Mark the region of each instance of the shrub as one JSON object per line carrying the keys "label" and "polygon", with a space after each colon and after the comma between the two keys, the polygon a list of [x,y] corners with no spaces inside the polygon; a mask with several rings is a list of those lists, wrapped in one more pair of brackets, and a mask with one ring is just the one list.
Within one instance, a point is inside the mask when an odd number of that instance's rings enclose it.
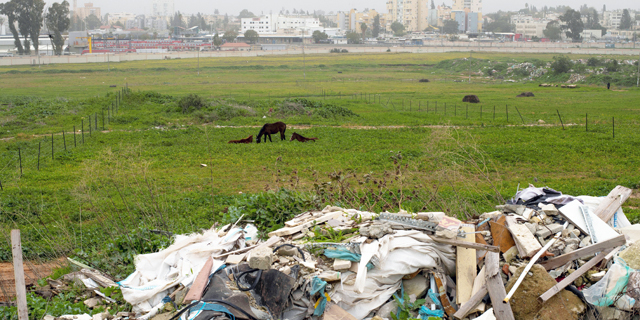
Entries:
{"label": "shrub", "polygon": [[570,70],[572,69],[573,63],[567,56],[561,55],[563,56],[555,56],[553,57],[554,61],[551,65],[552,70],[557,74],[566,73]]}
{"label": "shrub", "polygon": [[587,66],[594,67],[600,66],[601,62],[598,58],[594,57],[590,57],[587,62]]}
{"label": "shrub", "polygon": [[606,65],[606,68],[608,72],[615,72],[619,71],[620,67],[618,62],[616,59],[612,59],[614,60],[610,60]]}
{"label": "shrub", "polygon": [[343,49],[342,48],[341,53],[348,53],[348,50],[347,49]]}
{"label": "shrub", "polygon": [[205,99],[195,94],[191,94],[187,96],[182,98],[178,101],[178,104],[181,109],[183,113],[190,113],[196,110],[199,110],[206,105]]}

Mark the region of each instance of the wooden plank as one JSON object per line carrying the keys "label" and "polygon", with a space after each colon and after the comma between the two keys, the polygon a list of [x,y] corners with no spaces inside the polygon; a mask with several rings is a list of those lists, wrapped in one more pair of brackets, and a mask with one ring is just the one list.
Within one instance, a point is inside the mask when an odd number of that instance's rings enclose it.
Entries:
{"label": "wooden plank", "polygon": [[515,320],[513,314],[511,307],[509,302],[503,302],[506,295],[504,284],[502,278],[499,273],[500,272],[499,261],[499,253],[491,252],[486,255],[485,262],[487,281],[487,288],[489,293],[496,318],[503,320]]}
{"label": "wooden plank", "polygon": [[17,308],[19,320],[29,320],[27,300],[26,299],[26,287],[24,273],[20,229],[15,229],[11,231],[12,254],[13,258],[14,273]]}
{"label": "wooden plank", "polygon": [[475,293],[465,304],[461,305],[457,312],[453,316],[458,319],[464,319],[475,307],[481,303],[483,298],[487,295],[488,291],[487,286],[485,285],[480,288],[480,290]]}
{"label": "wooden plank", "polygon": [[335,218],[340,216],[344,213],[341,211],[337,211],[335,212],[331,212],[324,215],[315,219],[310,220],[297,226],[293,227],[287,227],[283,228],[273,231],[268,234],[270,237],[275,236],[285,236],[293,234],[298,232],[313,225],[314,223],[319,224]]}
{"label": "wooden plank", "polygon": [[566,287],[570,285],[578,278],[588,271],[605,258],[607,254],[611,252],[614,249],[607,249],[606,251],[602,252],[595,257],[590,260],[582,266],[551,288],[541,295],[539,296],[538,300],[543,303],[547,301]]}
{"label": "wooden plank", "polygon": [[437,287],[439,296],[445,312],[447,315],[452,316],[456,311],[454,307],[452,306],[446,293],[446,289],[440,277],[435,273],[433,274]]}
{"label": "wooden plank", "polygon": [[[473,284],[477,274],[476,255],[476,250],[471,248],[457,247],[456,260],[456,301],[459,306],[465,303],[471,298],[472,294]],[[460,241],[475,243],[475,226],[470,224],[463,224],[460,229],[466,233],[464,238]]]}
{"label": "wooden plank", "polygon": [[625,201],[629,198],[633,190],[619,185],[614,188],[600,204],[594,212],[597,216],[605,222],[608,222]]}
{"label": "wooden plank", "polygon": [[572,252],[565,254],[559,256],[540,263],[547,270],[551,270],[559,267],[569,262],[582,257],[591,255],[609,248],[620,246],[626,243],[625,235],[620,235],[612,239],[594,244],[583,248],[578,249]]}
{"label": "wooden plank", "polygon": [[499,252],[500,248],[496,246],[488,245],[481,244],[463,241],[451,239],[436,237],[430,237],[435,241],[441,243],[448,244],[456,246],[465,248],[469,248],[479,250],[483,250],[495,252]]}
{"label": "wooden plank", "polygon": [[209,258],[203,267],[198,274],[191,287],[189,291],[183,300],[183,301],[190,302],[196,300],[200,300],[205,287],[207,285],[209,276],[211,272],[213,265],[213,259]]}
{"label": "wooden plank", "polygon": [[358,320],[355,317],[337,305],[337,304],[329,302],[331,303],[328,303],[326,308],[323,314],[323,320]]}

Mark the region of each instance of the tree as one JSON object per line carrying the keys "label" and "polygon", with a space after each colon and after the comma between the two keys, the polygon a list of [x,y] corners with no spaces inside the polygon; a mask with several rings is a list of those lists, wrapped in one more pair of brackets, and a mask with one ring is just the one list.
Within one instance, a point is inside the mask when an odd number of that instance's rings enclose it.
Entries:
{"label": "tree", "polygon": [[214,12],[215,15],[219,15],[219,10],[217,9],[215,9]]}
{"label": "tree", "polygon": [[222,43],[222,38],[221,40],[218,34],[219,33],[216,33],[213,39],[213,42],[214,46],[219,47]]}
{"label": "tree", "polygon": [[494,21],[485,24],[483,28],[486,32],[502,33],[515,32],[515,24],[511,24],[511,14],[500,11],[496,12],[498,13],[488,14],[487,13],[486,17],[490,18]]}
{"label": "tree", "polygon": [[376,38],[379,36],[381,27],[380,20],[380,16],[378,15],[376,15],[374,19],[372,31],[372,35],[375,39]]}
{"label": "tree", "polygon": [[363,22],[362,22],[360,26],[360,27],[362,34],[363,42],[364,42],[366,38],[365,37],[366,35],[365,34],[368,28],[367,24]]}
{"label": "tree", "polygon": [[86,29],[91,30],[98,28],[102,25],[102,23],[98,17],[93,14],[90,15],[85,18]]}
{"label": "tree", "polygon": [[563,56],[555,56],[553,57],[554,61],[551,65],[551,68],[556,74],[565,73],[572,69],[573,64],[571,60],[566,56],[562,55]]}
{"label": "tree", "polygon": [[44,0],[16,0],[17,5],[16,8],[18,12],[18,26],[20,33],[25,39],[24,44],[26,54],[30,53],[30,46],[28,38],[31,38],[31,41],[36,53],[39,54],[39,46],[38,39],[43,23],[43,15],[45,3]]}
{"label": "tree", "polygon": [[62,36],[62,33],[68,30],[70,25],[69,12],[69,4],[66,0],[61,3],[54,3],[49,7],[48,12],[46,16],[46,24],[49,31],[55,33],[51,36],[55,54],[61,55],[64,44],[64,40]]}
{"label": "tree", "polygon": [[546,37],[553,41],[561,40],[561,32],[562,32],[558,22],[556,21],[552,21],[547,24],[547,25],[543,32],[545,36]]}
{"label": "tree", "polygon": [[349,44],[360,44],[361,39],[361,35],[359,33],[355,32],[348,32],[346,35],[347,40]]}
{"label": "tree", "polygon": [[449,19],[451,20],[446,20],[442,29],[444,33],[449,34],[457,34],[459,29],[459,24],[457,21],[453,20]]}
{"label": "tree", "polygon": [[432,0],[431,3],[431,8],[432,10],[436,9],[436,7],[434,3],[434,0]]}
{"label": "tree", "polygon": [[404,34],[404,32],[405,28],[403,24],[397,21],[396,21],[392,23],[390,27],[394,33],[394,35],[399,36]]}
{"label": "tree", "polygon": [[256,16],[251,12],[246,9],[243,9],[239,14],[239,18],[252,18]]}
{"label": "tree", "polygon": [[565,32],[568,38],[570,38],[575,41],[579,41],[581,38],[580,32],[581,34],[584,29],[584,25],[581,19],[580,12],[576,11],[572,9],[568,9],[565,14],[559,17],[560,20],[566,24],[562,28],[568,31]]}
{"label": "tree", "polygon": [[628,9],[624,9],[622,15],[620,22],[619,29],[622,30],[627,30],[631,29],[631,25],[632,23],[630,14]]}
{"label": "tree", "polygon": [[255,43],[257,42],[259,38],[259,33],[254,30],[247,30],[244,34],[244,39],[250,43]]}
{"label": "tree", "polygon": [[120,21],[116,21],[116,23],[114,23],[114,26],[117,26],[121,28],[124,28],[124,26],[122,22]]}
{"label": "tree", "polygon": [[223,36],[222,38],[228,42],[232,42],[237,38],[238,34],[236,31],[232,30],[229,30],[225,31]]}
{"label": "tree", "polygon": [[14,43],[18,51],[18,54],[23,55],[25,51],[20,40],[18,31],[15,26],[15,23],[18,19],[17,4],[16,0],[12,0],[8,2],[3,4],[0,3],[0,14],[3,14],[7,16],[9,28],[14,38]]}
{"label": "tree", "polygon": [[328,39],[328,35],[324,32],[318,31],[320,30],[315,30],[312,35],[312,37],[315,43],[318,43],[323,40],[327,40]]}

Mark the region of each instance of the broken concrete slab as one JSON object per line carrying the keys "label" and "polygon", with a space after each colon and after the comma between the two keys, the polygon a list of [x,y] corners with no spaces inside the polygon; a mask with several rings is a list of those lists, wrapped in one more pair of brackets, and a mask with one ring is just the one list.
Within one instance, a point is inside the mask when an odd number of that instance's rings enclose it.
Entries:
{"label": "broken concrete slab", "polygon": [[414,295],[419,298],[424,296],[428,288],[428,282],[427,278],[420,274],[419,274],[409,280],[403,280],[402,283],[404,287],[405,293],[410,295]]}
{"label": "broken concrete slab", "polygon": [[[544,304],[538,301],[538,297],[549,289],[556,285],[556,281],[551,277],[541,265],[534,264],[527,275],[524,279],[510,300],[512,307],[513,313],[516,319],[530,320],[537,319],[578,319],[582,313],[587,309],[584,303],[574,294],[566,290],[563,290]],[[509,292],[519,277],[525,266],[518,268],[506,287]]]}
{"label": "broken concrete slab", "polygon": [[514,246],[508,250],[506,251],[508,252],[503,253],[503,257],[504,259],[507,263],[511,263],[517,256],[519,252],[517,246]]}
{"label": "broken concrete slab", "polygon": [[98,298],[90,298],[84,301],[83,300],[84,305],[91,309],[96,307],[100,302],[100,299]]}
{"label": "broken concrete slab", "polygon": [[563,227],[563,225],[555,223],[544,226],[544,224],[536,233],[537,236],[544,238],[546,238],[557,233],[562,231]]}
{"label": "broken concrete slab", "polygon": [[272,250],[266,246],[262,248],[258,248],[251,251],[251,255],[248,262],[250,267],[256,269],[267,270],[271,269],[271,265],[273,264],[274,260],[274,255]]}
{"label": "broken concrete slab", "polygon": [[337,259],[335,259],[333,265],[333,269],[337,271],[349,270],[351,267],[352,262],[347,260]]}
{"label": "broken concrete slab", "polygon": [[508,228],[512,235],[516,243],[519,252],[519,256],[523,258],[527,258],[531,257],[537,253],[542,247],[533,234],[525,225],[519,224],[508,220]]}
{"label": "broken concrete slab", "polygon": [[369,226],[364,226],[359,229],[360,235],[365,236],[369,238],[378,239],[383,237],[388,234],[392,234],[395,232],[392,228],[390,222],[380,222],[378,221],[373,224]]}
{"label": "broken concrete slab", "polygon": [[620,258],[624,259],[628,266],[634,269],[640,269],[640,243],[636,242],[623,251],[619,254]]}

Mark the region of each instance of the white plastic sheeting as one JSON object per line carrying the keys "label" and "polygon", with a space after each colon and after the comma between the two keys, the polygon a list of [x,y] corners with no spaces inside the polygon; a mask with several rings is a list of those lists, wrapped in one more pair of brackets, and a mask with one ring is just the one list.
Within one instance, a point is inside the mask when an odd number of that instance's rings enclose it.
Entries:
{"label": "white plastic sheeting", "polygon": [[[360,247],[362,256],[357,275],[355,285],[342,285],[330,296],[338,305],[358,319],[363,319],[374,309],[379,307],[387,301],[400,287],[403,276],[413,273],[420,269],[427,268],[437,269],[449,274],[455,273],[455,247],[435,242],[427,235],[422,232],[413,230],[401,230],[392,235],[387,235],[368,244],[364,243]],[[374,269],[367,271],[366,265],[375,256],[380,262]]]}
{"label": "white plastic sheeting", "polygon": [[[161,304],[162,299],[169,294],[169,290],[180,284],[188,287],[193,281],[209,257],[229,251],[237,244],[243,249],[245,238],[241,228],[235,228],[223,237],[219,237],[217,231],[210,230],[201,234],[177,235],[173,244],[164,250],[150,254],[138,255],[135,260],[136,271],[119,283],[125,300],[134,306],[134,312],[146,312],[152,310],[154,306]],[[214,260],[212,271],[215,270],[223,264],[225,260]]]}

